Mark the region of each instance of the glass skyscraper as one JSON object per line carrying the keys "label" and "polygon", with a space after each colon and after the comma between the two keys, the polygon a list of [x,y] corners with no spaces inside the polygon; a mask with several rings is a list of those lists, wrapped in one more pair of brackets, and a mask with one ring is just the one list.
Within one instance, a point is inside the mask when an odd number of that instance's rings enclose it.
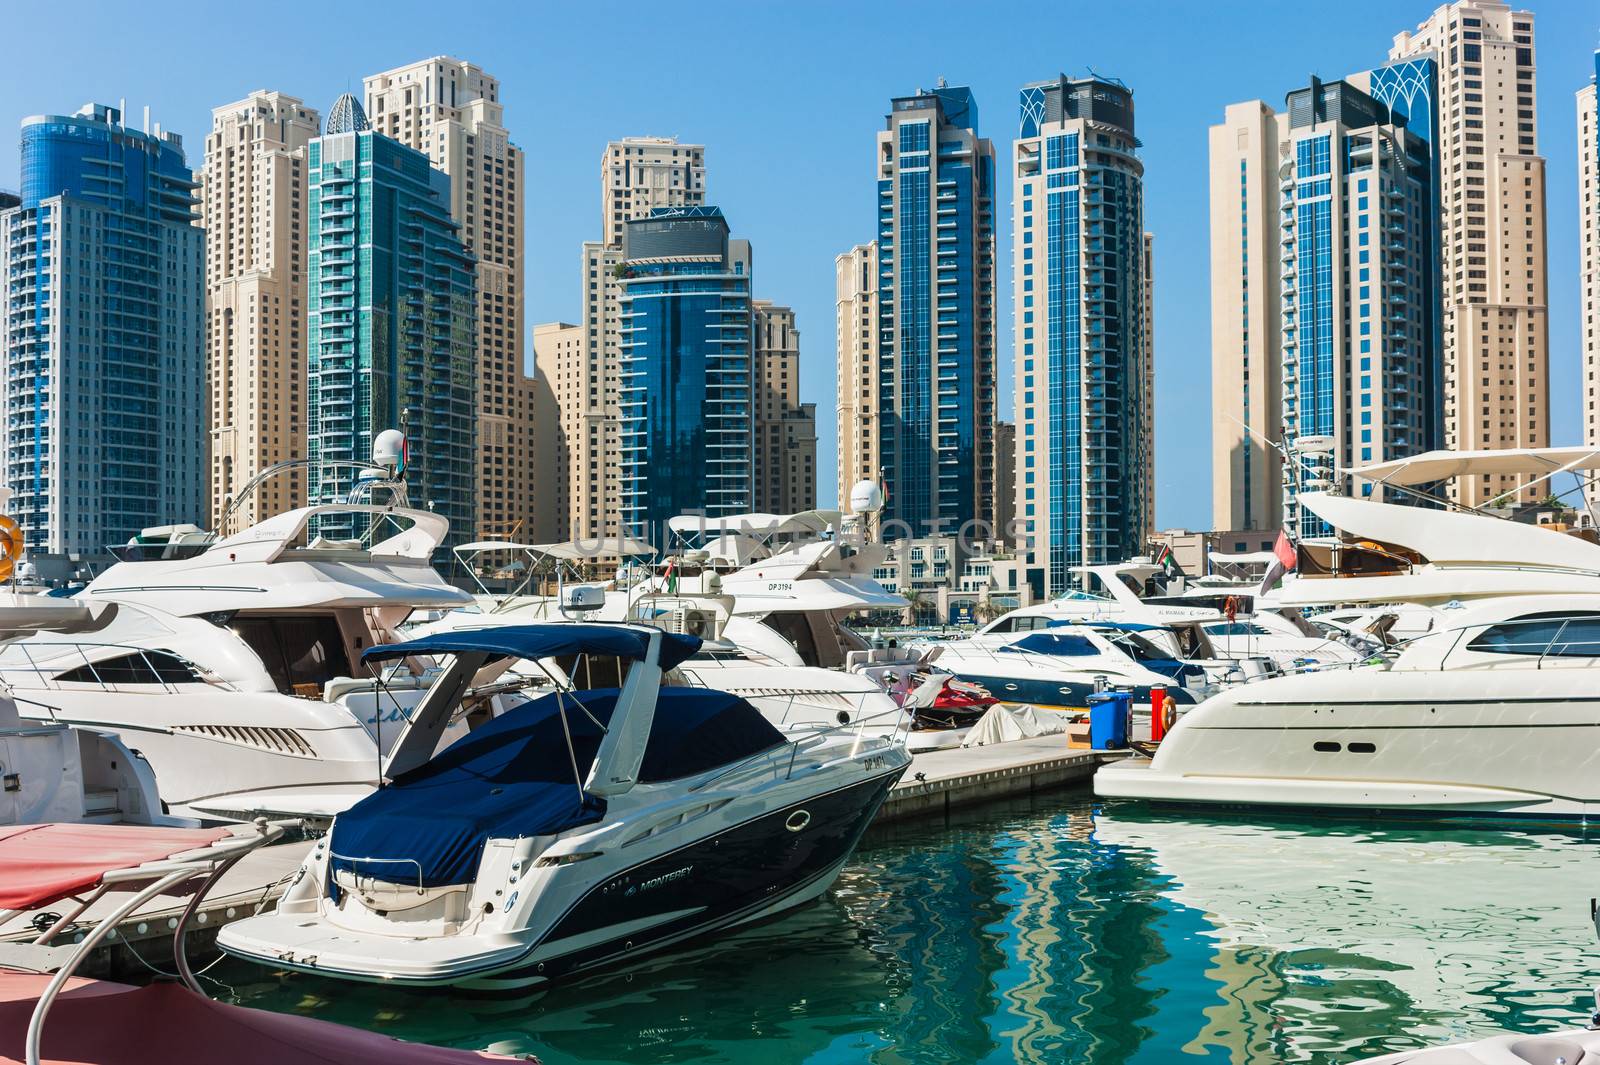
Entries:
{"label": "glass skyscraper", "polygon": [[178,137],[172,133],[126,128],[119,109],[93,103],[71,116],[34,116],[21,124],[21,203],[0,213],[0,265],[6,280],[0,371],[4,399],[3,482],[16,493],[7,509],[20,521],[31,551],[97,553],[151,526],[204,520],[204,234],[194,223],[195,186]]}
{"label": "glass skyscraper", "polygon": [[1148,421],[1153,415],[1150,386],[1142,180],[1131,90],[1117,81],[1059,78],[1022,89],[1020,130],[1014,146],[1014,296],[1016,312],[1017,518],[1026,526],[1027,576],[1036,594],[1054,596],[1081,582],[1075,567],[1119,562],[1144,551],[1150,466]]}
{"label": "glass skyscraper", "polygon": [[[389,428],[401,429],[407,438],[411,504],[436,511],[451,522],[450,543],[472,540],[476,524],[475,376],[474,343],[476,320],[474,265],[450,216],[449,177],[430,166],[427,156],[371,130],[359,103],[348,94],[335,103],[323,135],[308,144],[309,246],[308,281],[308,500],[314,504],[341,501],[351,489],[353,470],[331,463],[367,461],[374,436]],[[326,536],[349,537],[361,533],[350,524],[324,523],[319,531]]]}
{"label": "glass skyscraper", "polygon": [[666,520],[687,512],[717,516],[749,511],[752,504],[753,420],[753,336],[750,247],[747,241],[731,239],[722,210],[711,206],[655,208],[647,217],[626,222],[622,260],[617,271],[621,287],[620,368],[621,507],[624,527],[632,534],[661,544]]}
{"label": "glass skyscraper", "polygon": [[970,520],[994,521],[995,328],[994,309],[994,153],[992,143],[978,135],[978,109],[970,88],[941,86],[896,99],[876,142],[878,183],[876,401],[886,537],[952,534]]}
{"label": "glass skyscraper", "polygon": [[[1300,491],[1341,489],[1335,470],[1424,452],[1442,446],[1440,384],[1442,373],[1435,152],[1426,134],[1432,129],[1431,61],[1423,60],[1403,77],[1411,86],[1409,112],[1393,89],[1401,75],[1379,71],[1369,75],[1372,85],[1392,95],[1385,104],[1347,81],[1325,83],[1313,78],[1308,87],[1290,92],[1280,155],[1282,296],[1281,300],[1283,441],[1291,458],[1284,466],[1285,520],[1304,537],[1329,534],[1326,524],[1296,503]],[[1362,482],[1359,492],[1371,496],[1374,485]]]}

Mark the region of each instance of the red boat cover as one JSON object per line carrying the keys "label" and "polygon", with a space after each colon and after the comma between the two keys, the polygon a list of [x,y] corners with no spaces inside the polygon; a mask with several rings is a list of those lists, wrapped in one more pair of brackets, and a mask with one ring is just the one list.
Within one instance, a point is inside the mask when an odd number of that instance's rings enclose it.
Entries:
{"label": "red boat cover", "polygon": [[[73,978],[47,1014],[41,1044],[43,1062],[63,1064],[92,1062],[101,1065],[305,1065],[316,1063],[356,1065],[476,1065],[513,1058],[404,1042],[387,1036],[320,1020],[222,1004],[170,983],[141,987]],[[17,1065],[23,1061],[25,1034],[32,1011],[50,977],[0,970],[0,1065]]]}
{"label": "red boat cover", "polygon": [[0,909],[21,910],[42,906],[96,885],[107,871],[129,868],[202,847],[231,834],[228,829],[178,829],[141,826],[53,823],[37,825],[0,826]]}

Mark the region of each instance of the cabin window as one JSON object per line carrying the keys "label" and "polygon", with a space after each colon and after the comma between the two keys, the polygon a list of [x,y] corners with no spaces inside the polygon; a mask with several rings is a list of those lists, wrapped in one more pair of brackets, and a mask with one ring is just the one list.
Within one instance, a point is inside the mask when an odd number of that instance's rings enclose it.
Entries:
{"label": "cabin window", "polygon": [[1523,616],[1485,629],[1468,644],[1468,649],[1492,653],[1553,657],[1600,657],[1600,615],[1565,612],[1546,612]]}
{"label": "cabin window", "polygon": [[171,654],[157,649],[125,655],[77,667],[55,677],[58,682],[108,684],[161,684],[204,683],[189,663]]}
{"label": "cabin window", "polygon": [[237,616],[230,627],[261,659],[276,688],[282,693],[307,697],[320,697],[327,682],[339,676],[355,676],[346,652],[342,631],[335,617],[325,615],[277,617]]}

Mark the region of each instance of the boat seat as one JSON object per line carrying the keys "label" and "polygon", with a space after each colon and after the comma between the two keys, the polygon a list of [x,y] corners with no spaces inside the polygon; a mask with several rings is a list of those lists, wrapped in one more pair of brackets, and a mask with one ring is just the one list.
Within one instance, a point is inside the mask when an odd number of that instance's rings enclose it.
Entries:
{"label": "boat seat", "polygon": [[[336,818],[331,834],[330,882],[339,872],[426,888],[470,883],[474,879],[486,840],[549,836],[601,820],[606,810],[605,800],[581,790],[580,780],[587,777],[618,699],[617,688],[549,694],[516,706],[460,739],[420,767],[402,775]],[[660,692],[639,776],[640,783],[661,782],[700,773],[785,744],[785,738],[754,707],[738,696],[703,688],[663,687]]]}

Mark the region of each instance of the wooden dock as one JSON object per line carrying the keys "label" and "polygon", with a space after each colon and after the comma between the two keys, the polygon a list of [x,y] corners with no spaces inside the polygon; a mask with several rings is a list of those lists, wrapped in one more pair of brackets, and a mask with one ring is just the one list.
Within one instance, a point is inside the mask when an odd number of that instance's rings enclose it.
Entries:
{"label": "wooden dock", "polygon": [[1066,736],[1059,734],[983,746],[925,752],[915,756],[906,775],[890,793],[874,824],[921,816],[943,816],[955,806],[1017,796],[1090,780],[1100,764],[1126,756],[1121,752],[1109,752],[1070,747]]}
{"label": "wooden dock", "polygon": [[[190,923],[187,940],[193,958],[198,958],[221,926],[273,907],[312,846],[309,840],[264,847],[246,855],[222,876]],[[132,976],[144,970],[146,965],[170,971],[172,958],[172,935],[189,896],[162,895],[121,923],[91,955],[84,972],[101,977],[125,973]],[[128,899],[130,892],[107,892],[76,921],[76,933],[60,937],[58,946],[42,948],[24,946],[40,934],[32,922],[43,919],[40,911],[25,913],[0,926],[0,937],[5,961],[43,969],[50,968],[104,917]],[[46,909],[61,913],[71,905],[65,900]]]}

